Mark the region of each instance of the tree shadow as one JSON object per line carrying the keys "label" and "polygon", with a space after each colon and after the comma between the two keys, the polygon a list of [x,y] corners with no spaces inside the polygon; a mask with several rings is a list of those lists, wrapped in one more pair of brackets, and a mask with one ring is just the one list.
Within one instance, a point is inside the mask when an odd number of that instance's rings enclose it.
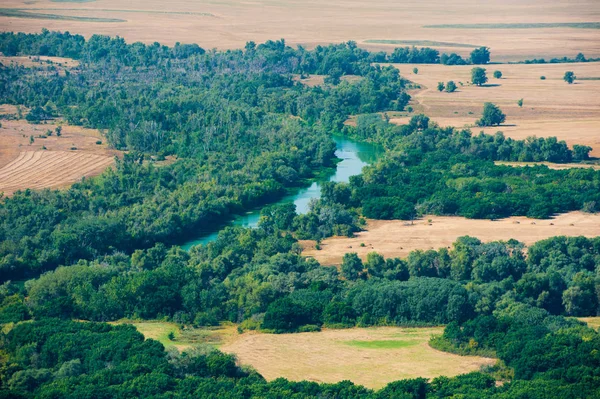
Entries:
{"label": "tree shadow", "polygon": [[478,86],[480,87],[497,87],[502,85],[500,84],[484,84],[482,85]]}

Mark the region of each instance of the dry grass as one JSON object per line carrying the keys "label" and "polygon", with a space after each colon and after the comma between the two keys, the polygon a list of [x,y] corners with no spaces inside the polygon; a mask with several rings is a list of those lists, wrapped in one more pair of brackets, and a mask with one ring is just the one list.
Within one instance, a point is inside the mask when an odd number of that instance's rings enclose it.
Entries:
{"label": "dry grass", "polygon": [[279,335],[252,333],[245,333],[235,340],[220,347],[223,351],[236,354],[241,364],[250,364],[269,381],[281,377],[296,381],[305,380],[331,383],[347,380],[372,388],[380,388],[392,381],[401,379],[418,377],[433,378],[441,375],[452,376],[477,370],[484,365],[494,364],[496,360],[470,356],[465,357],[442,352],[433,349],[427,344],[432,334],[442,334],[443,327],[427,328],[411,328],[382,327],[378,328],[357,328],[345,330],[326,330],[316,333],[283,334]]}
{"label": "dry grass", "polygon": [[270,39],[285,38],[288,43],[312,46],[319,44],[355,40],[365,47],[375,50],[390,50],[398,44],[367,43],[368,40],[402,41],[412,43],[432,43],[443,51],[456,51],[466,55],[471,49],[453,47],[455,43],[470,45],[485,45],[491,47],[495,62],[537,57],[573,56],[582,50],[587,56],[600,56],[599,30],[592,29],[564,28],[498,29],[428,28],[424,26],[458,21],[462,24],[568,23],[599,22],[600,2],[593,0],[584,0],[576,5],[558,1],[508,2],[497,0],[478,3],[476,9],[472,2],[450,2],[437,0],[409,1],[382,0],[375,2],[352,0],[334,0],[326,2],[311,0],[230,0],[203,2],[180,0],[169,2],[167,11],[163,0],[100,0],[93,2],[36,2],[28,5],[22,0],[3,0],[3,8],[75,17],[118,19],[126,22],[94,22],[78,20],[29,19],[0,16],[0,30],[38,32],[44,27],[53,30],[64,30],[89,36],[96,33],[122,36],[129,41],[160,42],[170,44],[177,42],[195,42],[206,48],[242,48],[249,39],[260,43]]}
{"label": "dry grass", "polygon": [[39,67],[50,66],[67,67],[71,68],[79,66],[79,61],[68,58],[60,57],[36,56],[18,56],[12,57],[0,56],[0,63],[6,66],[11,66],[9,65],[14,64],[26,67]]}
{"label": "dry grass", "polygon": [[596,329],[599,329],[600,327],[600,317],[580,317],[579,320],[587,323],[589,327]]}
{"label": "dry grass", "polygon": [[[386,257],[406,257],[410,251],[436,249],[444,247],[451,247],[458,237],[467,235],[478,238],[485,242],[500,240],[507,240],[512,238],[530,245],[540,240],[559,235],[595,237],[600,235],[600,215],[573,212],[557,216],[551,220],[535,220],[522,217],[514,217],[495,221],[466,219],[461,217],[449,217],[427,216],[412,225],[408,222],[396,220],[389,221],[377,220],[368,220],[367,231],[357,233],[354,238],[334,237],[324,240],[321,245],[322,250],[315,250],[314,241],[303,241],[303,255],[313,257],[325,265],[340,265],[345,253],[355,252],[364,260],[369,252],[377,252]],[[432,219],[431,225],[427,219]]]}
{"label": "dry grass", "polygon": [[546,162],[512,162],[498,161],[494,163],[498,165],[503,165],[517,167],[521,167],[541,165],[545,165],[550,169],[559,170],[563,170],[575,168],[587,168],[596,170],[600,170],[600,164],[596,164],[576,163],[571,163],[561,164]]}
{"label": "dry grass", "polygon": [[[55,133],[45,138],[38,137],[46,135],[48,130],[54,131],[57,125],[51,124],[32,125],[22,121],[4,120],[0,129],[0,191],[6,195],[10,195],[17,190],[29,188],[34,189],[63,187],[78,181],[83,177],[98,175],[114,162],[114,157],[119,152],[108,149],[105,143],[95,144],[103,139],[98,131],[79,127],[63,125],[62,134],[59,138]],[[0,106],[0,112],[11,113],[16,112],[13,106]],[[30,145],[30,136],[34,136],[34,142]]]}
{"label": "dry grass", "polygon": [[[570,86],[562,78],[566,70],[574,71],[577,77],[600,77],[600,63],[575,63],[573,64],[532,64],[490,65],[486,66],[490,87],[479,87],[469,85],[471,66],[417,65],[420,71],[417,75],[407,72],[412,71],[413,65],[397,65],[410,80],[420,84],[423,88],[412,93],[415,111],[425,113],[442,126],[471,127],[474,132],[484,131],[492,134],[500,130],[510,137],[521,139],[534,135],[540,137],[556,136],[570,144],[584,144],[593,147],[592,155],[598,157],[600,152],[600,80],[581,80]],[[473,127],[475,122],[481,115],[484,102],[492,102],[499,106],[507,116],[505,125],[498,127],[483,128]],[[438,81],[446,82],[451,80],[458,84],[458,90],[454,93],[439,92],[436,88]],[[502,80],[491,77],[494,70],[500,70],[503,74]],[[394,123],[405,123],[409,117],[392,118]],[[517,106],[517,102],[521,97],[524,101],[523,107]],[[539,76],[545,76],[547,80],[541,80]],[[463,82],[463,87],[457,82]]]}

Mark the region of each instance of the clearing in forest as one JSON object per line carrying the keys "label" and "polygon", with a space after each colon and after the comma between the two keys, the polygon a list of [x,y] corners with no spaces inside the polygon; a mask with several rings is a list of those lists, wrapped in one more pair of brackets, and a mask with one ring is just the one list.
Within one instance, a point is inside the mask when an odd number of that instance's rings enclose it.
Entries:
{"label": "clearing in forest", "polygon": [[415,377],[433,378],[441,375],[452,376],[478,370],[485,365],[495,364],[495,359],[470,356],[460,356],[439,351],[431,348],[428,344],[431,335],[443,333],[443,327],[421,328],[379,327],[375,328],[357,328],[341,330],[326,330],[319,332],[287,334],[274,334],[246,333],[220,347],[222,351],[236,354],[240,364],[252,366],[269,381],[281,377],[294,381],[306,380],[311,381],[333,383],[346,380],[371,388],[380,388],[393,381]]}
{"label": "clearing in forest", "polygon": [[600,215],[577,212],[569,212],[548,220],[540,220],[523,217],[513,217],[494,221],[470,219],[459,217],[427,216],[413,222],[398,220],[369,220],[365,231],[357,233],[354,237],[331,237],[322,241],[320,250],[316,250],[314,241],[302,241],[303,255],[313,257],[324,265],[340,265],[345,253],[356,252],[361,259],[366,260],[368,252],[376,252],[386,257],[406,257],[412,250],[426,250],[452,246],[458,237],[467,235],[478,238],[484,242],[515,239],[528,245],[547,238],[557,236],[580,236],[593,237],[600,236]]}

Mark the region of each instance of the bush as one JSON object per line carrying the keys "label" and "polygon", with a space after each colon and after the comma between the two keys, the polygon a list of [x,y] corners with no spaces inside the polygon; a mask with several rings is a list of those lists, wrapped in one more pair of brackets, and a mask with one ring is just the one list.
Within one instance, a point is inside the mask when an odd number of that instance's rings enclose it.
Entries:
{"label": "bush", "polygon": [[566,83],[571,84],[575,81],[576,77],[572,71],[567,71],[564,76],[563,78]]}
{"label": "bush", "polygon": [[455,91],[457,87],[455,83],[453,81],[449,81],[446,86],[446,91],[449,93],[451,93]]}
{"label": "bush", "polygon": [[502,72],[498,70],[497,70],[493,72],[493,77],[496,79],[500,79],[502,76]]}
{"label": "bush", "polygon": [[540,75],[540,79],[542,80],[546,80],[546,77],[542,75],[541,77]]}

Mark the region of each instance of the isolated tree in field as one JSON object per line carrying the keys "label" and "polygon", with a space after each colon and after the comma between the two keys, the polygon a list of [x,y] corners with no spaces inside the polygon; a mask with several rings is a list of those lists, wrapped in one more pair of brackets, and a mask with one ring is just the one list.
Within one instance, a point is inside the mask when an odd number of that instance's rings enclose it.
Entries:
{"label": "isolated tree in field", "polygon": [[341,267],[341,272],[342,276],[348,280],[357,280],[362,272],[364,268],[363,264],[361,260],[356,253],[348,253],[344,255],[343,260]]}
{"label": "isolated tree in field", "polygon": [[437,90],[441,92],[444,91],[445,87],[444,83],[442,82],[438,82],[437,89]]}
{"label": "isolated tree in field", "polygon": [[488,126],[499,125],[505,121],[506,115],[501,111],[499,107],[498,107],[492,103],[488,102],[484,104],[483,117],[476,122],[477,126],[483,127]]}
{"label": "isolated tree in field", "polygon": [[471,79],[472,83],[477,85],[480,86],[484,84],[488,81],[488,79],[486,75],[486,69],[479,67],[474,67],[471,72]]}
{"label": "isolated tree in field", "polygon": [[517,103],[519,107],[522,107],[523,105],[523,99],[521,99],[523,98],[519,99]]}
{"label": "isolated tree in field", "polygon": [[490,60],[490,53],[488,48],[486,47],[480,47],[480,48],[473,50],[470,55],[470,59],[472,64],[487,64]]}
{"label": "isolated tree in field", "polygon": [[414,74],[418,74],[419,71],[418,68],[414,67],[416,68],[413,68],[413,72]]}
{"label": "isolated tree in field", "polygon": [[567,83],[571,84],[575,81],[576,77],[572,71],[567,71],[564,76],[563,78]]}
{"label": "isolated tree in field", "polygon": [[446,91],[449,93],[451,93],[455,91],[457,87],[455,83],[453,81],[449,81],[446,85]]}
{"label": "isolated tree in field", "polygon": [[60,137],[62,133],[62,126],[57,126],[55,130],[57,136]]}
{"label": "isolated tree in field", "polygon": [[33,135],[30,135],[29,142],[30,145],[34,143],[34,139]]}
{"label": "isolated tree in field", "polygon": [[496,79],[500,79],[502,76],[502,72],[498,70],[497,70],[493,72],[493,77]]}

